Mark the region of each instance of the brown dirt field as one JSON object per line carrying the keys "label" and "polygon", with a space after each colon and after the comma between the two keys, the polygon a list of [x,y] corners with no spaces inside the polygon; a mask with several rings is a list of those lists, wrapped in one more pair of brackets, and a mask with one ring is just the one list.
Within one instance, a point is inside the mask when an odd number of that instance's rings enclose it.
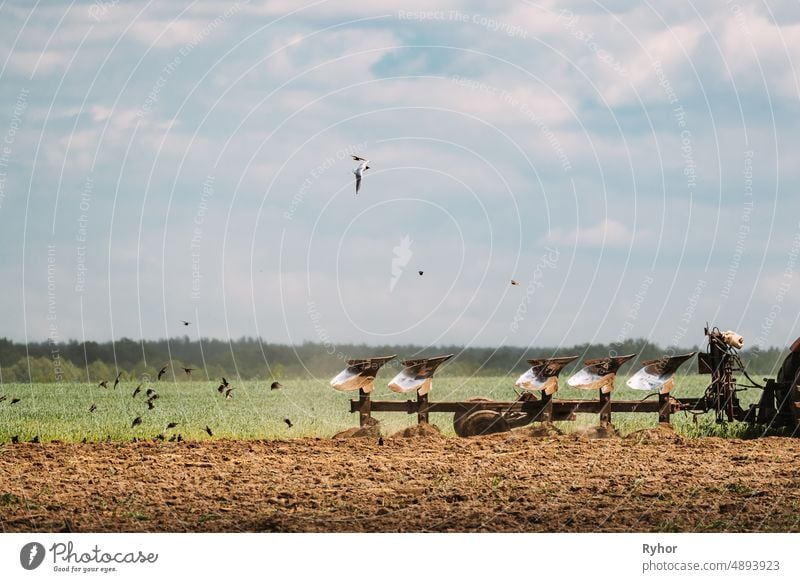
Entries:
{"label": "brown dirt field", "polygon": [[383,447],[374,439],[266,441],[216,441],[169,443],[23,444],[0,446],[0,531],[50,532],[62,530],[67,519],[75,532],[371,532],[474,531],[503,532],[646,532],[655,531],[800,532],[800,440],[776,437],[745,441],[710,438],[694,440],[580,439],[568,436],[536,439],[517,432],[478,438],[385,438]]}

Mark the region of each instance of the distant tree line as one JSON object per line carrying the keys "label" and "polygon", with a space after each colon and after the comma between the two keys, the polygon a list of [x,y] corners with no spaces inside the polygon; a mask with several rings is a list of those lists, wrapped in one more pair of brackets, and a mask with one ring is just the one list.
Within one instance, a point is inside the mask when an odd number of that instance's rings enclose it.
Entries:
{"label": "distant tree line", "polygon": [[[526,358],[550,356],[579,355],[580,360],[633,353],[638,354],[636,360],[622,370],[634,369],[640,361],[657,358],[666,353],[679,354],[702,349],[697,347],[665,349],[644,339],[633,339],[613,344],[579,344],[571,347],[545,348],[502,347],[497,349],[459,346],[424,347],[411,345],[394,345],[372,346],[352,344],[336,345],[307,342],[297,345],[272,344],[250,337],[229,341],[214,339],[193,340],[184,337],[175,339],[137,341],[125,338],[114,342],[43,342],[23,344],[0,337],[0,382],[94,382],[115,378],[119,372],[124,379],[154,379],[162,367],[167,366],[166,379],[187,380],[182,367],[196,368],[192,380],[228,378],[279,380],[288,378],[331,377],[346,366],[345,359],[395,354],[401,359],[453,353],[457,356],[444,366],[441,373],[453,376],[476,375],[489,376],[518,374],[527,367]],[[785,355],[786,349],[772,348],[768,350],[745,350],[740,354],[751,374],[774,375]],[[698,365],[694,362],[685,368],[696,370]],[[388,365],[398,370],[399,360]]]}

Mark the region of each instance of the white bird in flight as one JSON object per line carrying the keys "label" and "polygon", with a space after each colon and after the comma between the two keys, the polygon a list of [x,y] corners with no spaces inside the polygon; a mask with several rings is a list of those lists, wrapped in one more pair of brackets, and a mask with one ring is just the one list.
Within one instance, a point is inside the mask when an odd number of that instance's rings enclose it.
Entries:
{"label": "white bird in flight", "polygon": [[369,165],[368,167],[369,160],[358,156],[352,155],[353,159],[362,163],[355,169],[353,171],[356,177],[356,195],[359,192],[362,179],[366,170],[370,169]]}

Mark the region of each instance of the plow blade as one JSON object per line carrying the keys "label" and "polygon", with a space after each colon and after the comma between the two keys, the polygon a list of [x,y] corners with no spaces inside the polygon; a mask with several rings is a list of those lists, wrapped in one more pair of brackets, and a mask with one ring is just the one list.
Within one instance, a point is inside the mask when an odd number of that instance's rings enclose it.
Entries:
{"label": "plow blade", "polygon": [[431,358],[411,360],[403,361],[404,369],[391,380],[388,386],[392,391],[400,393],[405,393],[417,391],[420,396],[424,396],[430,392],[433,374],[441,364],[453,357],[453,354]]}
{"label": "plow blade", "polygon": [[527,391],[536,391],[543,390],[547,395],[551,395],[558,390],[558,376],[564,367],[578,358],[578,356],[568,356],[570,357],[548,358],[532,359],[528,361],[532,368],[520,376],[515,385],[520,388]]}
{"label": "plow blade", "polygon": [[631,355],[611,357],[589,360],[584,361],[585,367],[568,379],[568,384],[573,387],[584,389],[599,389],[603,393],[609,393],[613,390],[616,373],[623,364],[635,357],[636,353]]}
{"label": "plow blade", "polygon": [[670,392],[673,387],[673,376],[681,365],[696,355],[696,351],[691,353],[674,356],[664,356],[658,359],[643,362],[643,367],[639,370],[627,381],[627,385],[634,389],[653,392],[657,391],[661,394],[666,394]]}
{"label": "plow blade", "polygon": [[351,391],[362,390],[367,393],[372,392],[376,375],[381,367],[396,357],[396,355],[363,359],[357,359],[347,360],[348,367],[331,380],[331,386],[340,391]]}

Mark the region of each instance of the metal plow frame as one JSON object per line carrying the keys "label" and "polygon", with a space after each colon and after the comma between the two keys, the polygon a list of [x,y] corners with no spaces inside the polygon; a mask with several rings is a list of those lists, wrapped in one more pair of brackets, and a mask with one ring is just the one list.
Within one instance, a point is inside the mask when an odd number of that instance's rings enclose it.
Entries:
{"label": "metal plow frame", "polygon": [[[359,412],[359,425],[363,427],[376,425],[371,412],[399,412],[417,415],[418,424],[428,424],[430,413],[453,413],[456,432],[460,437],[499,432],[536,422],[548,425],[555,421],[573,421],[577,414],[598,414],[600,426],[611,427],[613,413],[656,413],[659,423],[669,424],[671,415],[681,411],[697,414],[715,412],[717,422],[735,421],[791,429],[793,436],[800,436],[800,346],[793,346],[797,361],[791,366],[796,372],[794,379],[765,379],[765,386],[758,385],[748,376],[737,354],[743,343],[742,337],[734,333],[705,328],[709,349],[698,356],[698,372],[712,376],[704,396],[693,398],[676,398],[671,395],[674,375],[681,366],[695,356],[697,352],[667,356],[643,362],[641,367],[627,382],[631,388],[651,393],[641,400],[612,400],[617,370],[636,355],[618,356],[586,360],[583,367],[568,380],[571,386],[597,391],[597,399],[556,399],[552,396],[558,389],[558,376],[564,367],[575,360],[577,356],[528,360],[532,368],[520,376],[515,384],[524,391],[516,401],[494,401],[478,398],[465,401],[430,401],[429,396],[433,375],[439,366],[450,359],[452,355],[404,361],[405,368],[389,383],[394,392],[416,392],[416,400],[396,401],[371,400],[371,382],[367,390],[359,386],[359,399],[350,399],[350,412]],[[759,403],[743,410],[737,398],[738,385],[733,373],[743,373],[754,387],[764,389]],[[349,361],[352,367],[339,374],[356,374],[354,366],[363,365],[370,369],[372,381],[380,366],[393,357]]]}

